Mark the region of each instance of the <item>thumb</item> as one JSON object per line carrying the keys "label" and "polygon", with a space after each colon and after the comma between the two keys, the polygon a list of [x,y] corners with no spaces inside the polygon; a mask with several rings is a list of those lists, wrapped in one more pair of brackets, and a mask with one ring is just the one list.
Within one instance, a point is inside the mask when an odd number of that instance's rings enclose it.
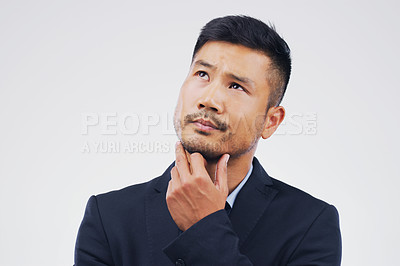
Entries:
{"label": "thumb", "polygon": [[218,190],[222,192],[227,196],[229,191],[228,187],[227,172],[228,174],[227,165],[230,155],[228,154],[224,154],[219,160],[217,163],[215,178],[215,185]]}

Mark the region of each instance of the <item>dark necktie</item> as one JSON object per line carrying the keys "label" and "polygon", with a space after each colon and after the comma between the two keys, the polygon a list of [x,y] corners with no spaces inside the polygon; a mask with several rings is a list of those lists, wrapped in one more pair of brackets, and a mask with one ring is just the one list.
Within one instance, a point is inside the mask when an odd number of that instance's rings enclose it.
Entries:
{"label": "dark necktie", "polygon": [[225,209],[228,215],[229,215],[231,211],[231,207],[228,202],[226,202],[225,207]]}

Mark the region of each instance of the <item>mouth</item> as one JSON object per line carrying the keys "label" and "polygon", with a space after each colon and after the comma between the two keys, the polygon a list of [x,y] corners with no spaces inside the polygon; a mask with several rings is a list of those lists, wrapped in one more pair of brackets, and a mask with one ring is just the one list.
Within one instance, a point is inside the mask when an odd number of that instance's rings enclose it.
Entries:
{"label": "mouth", "polygon": [[219,130],[217,126],[213,123],[211,121],[200,118],[201,119],[197,119],[192,122],[199,130],[204,131],[208,131]]}

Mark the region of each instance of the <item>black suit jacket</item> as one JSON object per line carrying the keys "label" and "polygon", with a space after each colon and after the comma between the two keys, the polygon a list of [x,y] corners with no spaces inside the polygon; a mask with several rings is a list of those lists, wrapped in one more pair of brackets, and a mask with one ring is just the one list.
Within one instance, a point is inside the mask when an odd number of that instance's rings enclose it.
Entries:
{"label": "black suit jacket", "polygon": [[175,224],[168,211],[165,198],[172,165],[161,176],[146,183],[131,186],[121,190],[91,197],[88,202],[83,220],[78,233],[75,252],[75,266],[89,266],[112,265],[118,266],[155,265],[264,265],[272,266],[285,265],[330,265],[340,265],[341,255],[341,237],[339,227],[338,214],[335,207],[315,198],[304,192],[268,176],[256,158],[253,159],[253,173],[238,195],[233,208],[228,217],[225,210],[217,211],[204,218],[182,233]]}

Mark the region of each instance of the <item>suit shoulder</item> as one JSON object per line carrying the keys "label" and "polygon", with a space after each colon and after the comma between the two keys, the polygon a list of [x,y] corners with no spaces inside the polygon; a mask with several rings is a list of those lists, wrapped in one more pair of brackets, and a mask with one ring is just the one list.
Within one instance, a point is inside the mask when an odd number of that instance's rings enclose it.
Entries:
{"label": "suit shoulder", "polygon": [[132,185],[121,189],[108,192],[96,195],[97,202],[98,208],[100,212],[105,213],[116,215],[131,211],[136,212],[140,212],[144,210],[144,204],[146,196],[147,195],[155,190],[160,190],[161,187],[167,186],[170,176],[169,174],[174,164],[173,162],[164,172],[163,174],[146,182],[141,183]]}
{"label": "suit shoulder", "polygon": [[143,196],[144,196],[145,192],[154,187],[157,183],[162,177],[163,176],[159,176],[148,181],[141,183],[135,184],[119,189],[96,195],[97,199],[103,201],[103,200],[112,201],[118,200],[119,201],[131,200],[133,198],[139,198]]}
{"label": "suit shoulder", "polygon": [[273,183],[273,187],[278,190],[277,199],[283,201],[287,202],[287,206],[290,208],[302,209],[305,211],[311,211],[320,212],[329,206],[331,206],[330,204],[320,199],[319,199],[304,191],[279,180],[271,177]]}
{"label": "suit shoulder", "polygon": [[122,198],[129,197],[127,198],[138,196],[142,196],[147,191],[152,188],[157,189],[167,184],[167,180],[168,180],[170,176],[170,172],[174,165],[174,161],[164,172],[163,174],[146,182],[141,183],[132,185],[121,189],[108,192],[97,195],[97,197],[104,198],[108,199],[108,198],[112,199],[113,198]]}

